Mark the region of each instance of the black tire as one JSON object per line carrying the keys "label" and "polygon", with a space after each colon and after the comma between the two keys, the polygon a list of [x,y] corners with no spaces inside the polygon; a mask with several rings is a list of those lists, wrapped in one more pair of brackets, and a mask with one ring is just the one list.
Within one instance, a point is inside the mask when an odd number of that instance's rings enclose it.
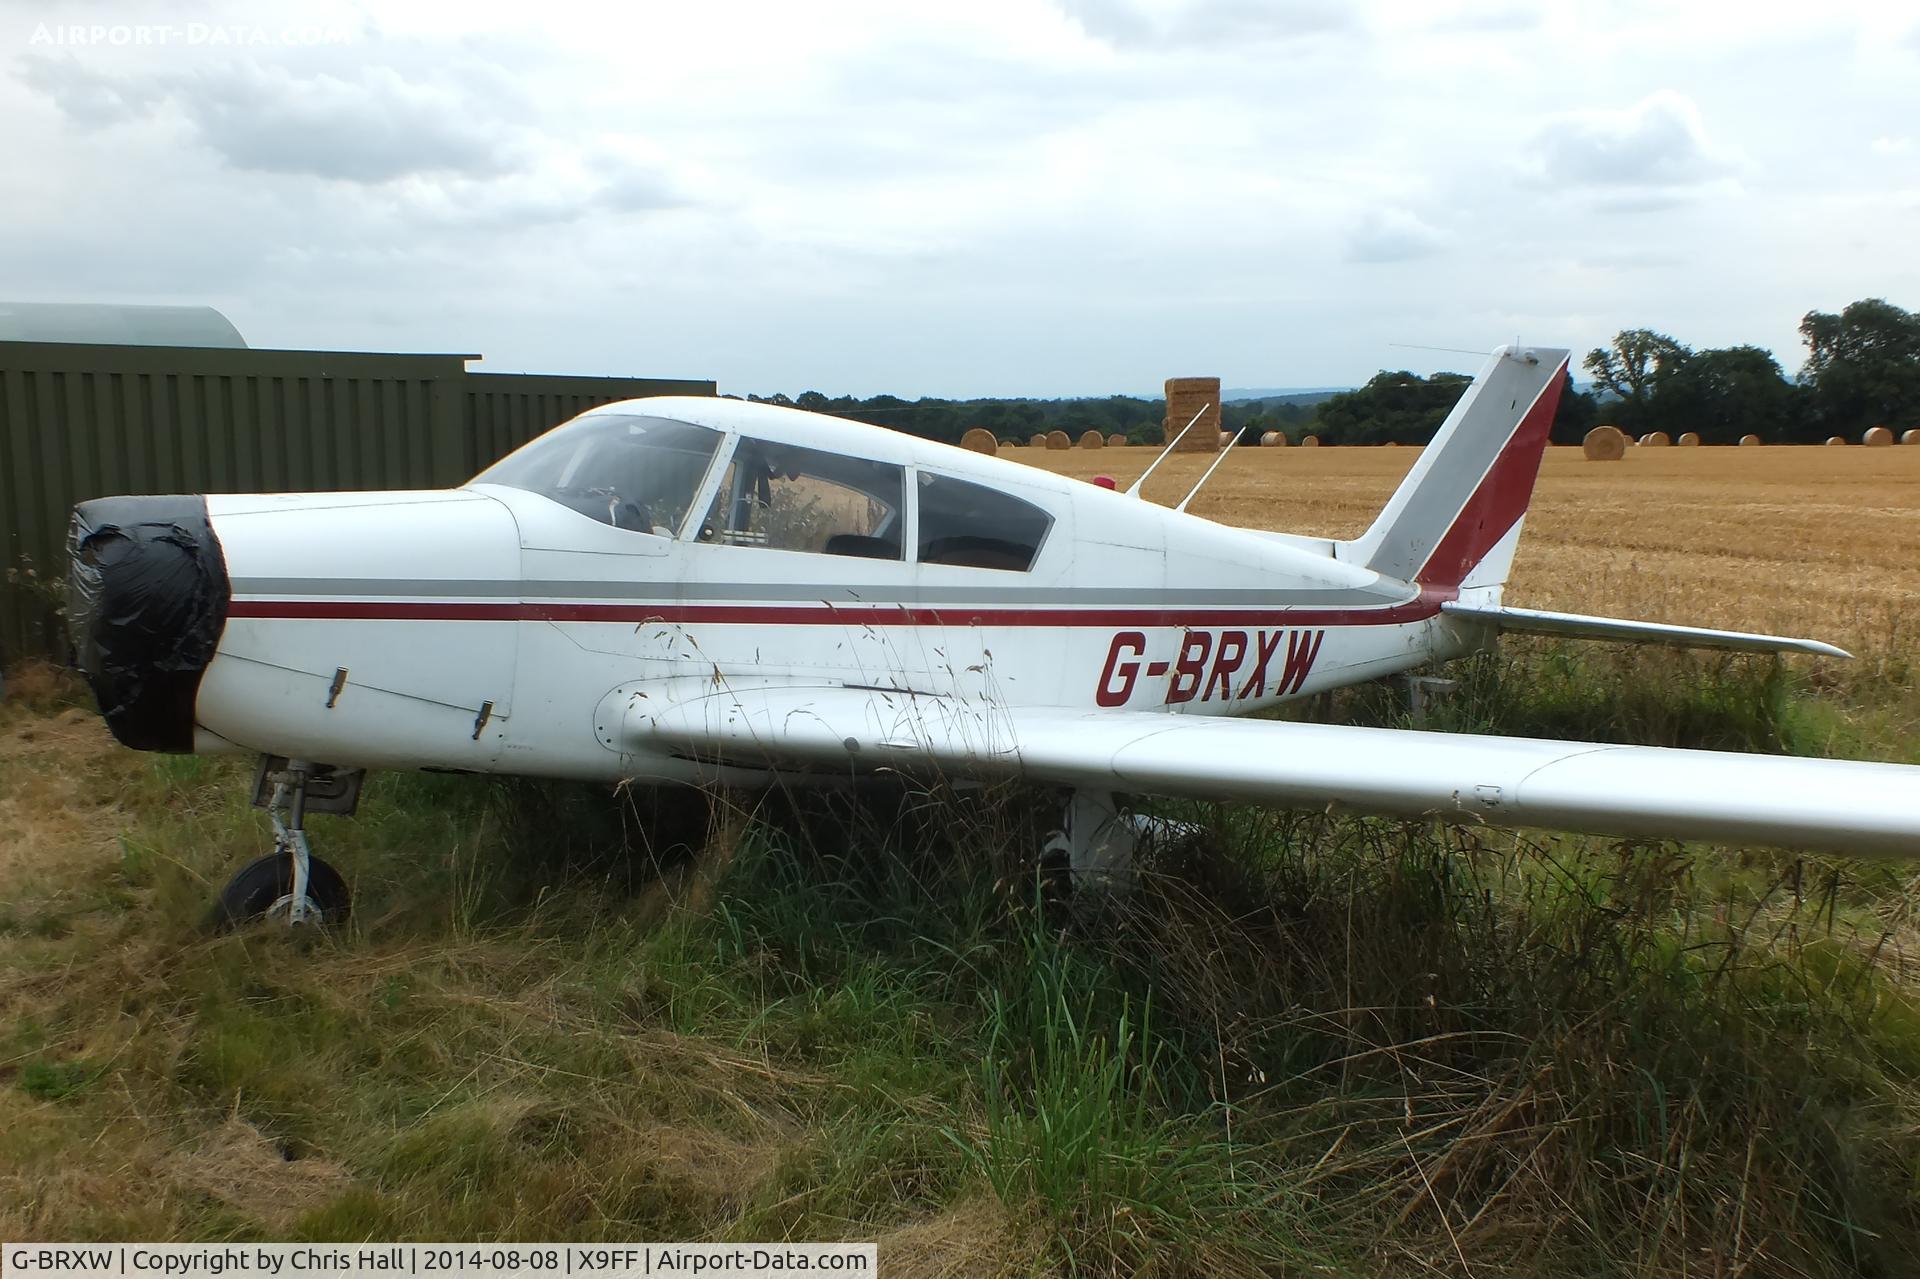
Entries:
{"label": "black tire", "polygon": [[[292,891],[292,859],[287,853],[275,852],[258,858],[238,871],[221,891],[208,925],[218,933],[249,925],[265,915],[275,902]],[[345,921],[350,911],[350,891],[338,871],[318,857],[309,855],[308,896],[319,909],[319,922],[335,926]]]}

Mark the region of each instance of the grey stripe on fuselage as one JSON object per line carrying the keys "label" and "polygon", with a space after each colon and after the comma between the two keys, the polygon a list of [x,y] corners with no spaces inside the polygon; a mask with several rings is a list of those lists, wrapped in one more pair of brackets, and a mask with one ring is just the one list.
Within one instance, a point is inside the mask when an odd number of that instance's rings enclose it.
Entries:
{"label": "grey stripe on fuselage", "polygon": [[666,583],[656,582],[294,578],[235,578],[231,584],[235,595],[262,596],[466,599],[607,600],[671,603],[789,601],[857,604],[1046,606],[1227,607],[1379,606],[1406,603],[1415,596],[1405,585],[1390,583],[1355,588],[1251,589],[1216,588],[1156,589],[1084,587],[1056,588],[1023,586],[919,587],[776,583]]}

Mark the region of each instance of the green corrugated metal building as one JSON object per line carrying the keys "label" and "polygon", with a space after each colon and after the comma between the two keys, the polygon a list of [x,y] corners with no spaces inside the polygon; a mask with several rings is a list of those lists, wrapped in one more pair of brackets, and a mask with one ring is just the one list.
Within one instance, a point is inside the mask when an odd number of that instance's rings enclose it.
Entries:
{"label": "green corrugated metal building", "polygon": [[[0,568],[0,656],[62,652],[58,613],[69,508],[88,497],[122,493],[294,491],[436,487],[458,484],[518,445],[588,407],[618,399],[665,394],[714,395],[714,382],[704,380],[481,373],[465,368],[477,356],[257,349],[238,345],[134,345],[121,341],[0,341]],[[81,326],[81,333],[132,334],[153,319],[170,331],[219,338],[219,326],[203,317],[177,315]],[[20,330],[9,322],[9,305],[0,303],[0,334]],[[70,337],[76,318],[69,307],[59,319]]]}

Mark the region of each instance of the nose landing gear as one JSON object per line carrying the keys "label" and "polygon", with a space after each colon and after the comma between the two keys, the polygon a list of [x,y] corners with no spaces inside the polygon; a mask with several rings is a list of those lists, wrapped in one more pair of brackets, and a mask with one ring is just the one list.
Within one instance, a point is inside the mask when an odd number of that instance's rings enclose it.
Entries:
{"label": "nose landing gear", "polygon": [[350,909],[350,892],[337,870],[311,853],[304,825],[306,814],[316,812],[349,815],[356,809],[363,773],[305,761],[263,755],[256,777],[254,805],[269,810],[275,835],[274,850],[241,868],[221,891],[209,924],[219,932],[267,918],[290,925],[343,923]]}

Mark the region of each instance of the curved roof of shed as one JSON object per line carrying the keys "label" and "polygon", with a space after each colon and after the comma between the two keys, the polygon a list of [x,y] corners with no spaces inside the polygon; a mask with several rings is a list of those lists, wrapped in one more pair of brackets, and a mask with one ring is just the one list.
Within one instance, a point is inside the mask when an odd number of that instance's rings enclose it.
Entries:
{"label": "curved roof of shed", "polygon": [[236,327],[214,307],[202,306],[14,302],[0,301],[0,341],[237,348],[248,346]]}

